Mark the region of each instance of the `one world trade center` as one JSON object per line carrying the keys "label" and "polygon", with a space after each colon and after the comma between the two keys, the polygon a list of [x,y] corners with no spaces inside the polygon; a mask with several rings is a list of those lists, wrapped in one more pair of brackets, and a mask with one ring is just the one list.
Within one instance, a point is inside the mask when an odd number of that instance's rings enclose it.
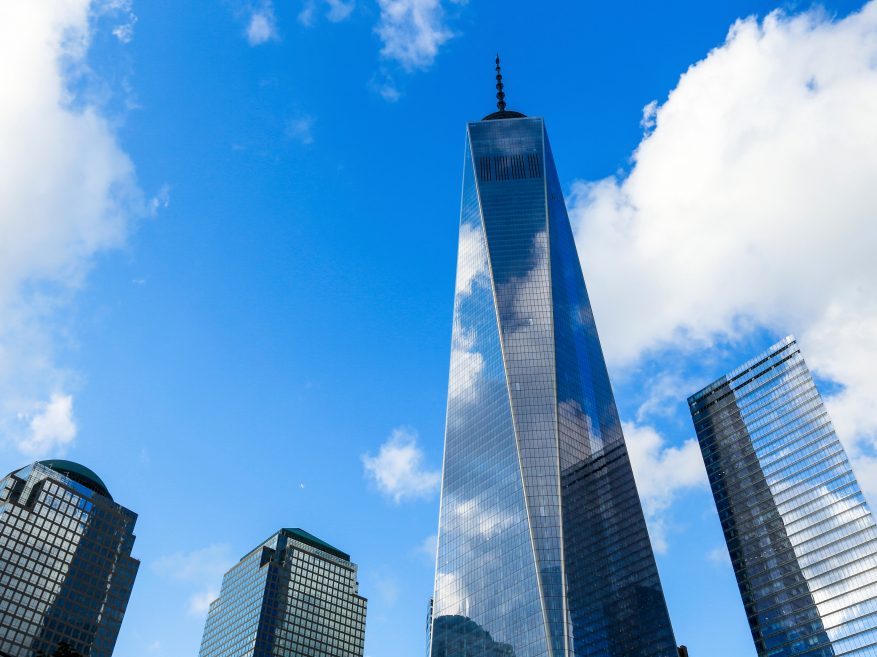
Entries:
{"label": "one world trade center", "polygon": [[498,111],[467,127],[434,598],[430,631],[431,657],[677,657],[676,645],[573,237],[543,120],[507,110],[497,58]]}

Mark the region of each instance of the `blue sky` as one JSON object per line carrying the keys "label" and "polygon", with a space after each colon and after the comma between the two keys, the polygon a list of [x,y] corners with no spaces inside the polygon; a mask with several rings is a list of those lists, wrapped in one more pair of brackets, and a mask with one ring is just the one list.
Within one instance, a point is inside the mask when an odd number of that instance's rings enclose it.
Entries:
{"label": "blue sky", "polygon": [[139,513],[135,556],[143,561],[116,650],[117,657],[197,655],[206,607],[228,566],[280,526],[300,526],[351,553],[360,567],[361,593],[369,598],[366,654],[370,657],[422,655],[427,601],[431,592],[448,364],[465,123],[493,111],[493,53],[502,52],[509,107],[546,119],[645,505],[677,638],[696,656],[755,656],[685,405],[685,397],[789,332],[798,334],[867,493],[877,491],[876,420],[871,410],[877,377],[868,364],[877,350],[877,234],[872,216],[877,205],[877,4],[737,2],[533,3],[423,0],[222,0],[184,4],[167,0],[13,0],[0,7],[0,56],[14,64],[0,74],[0,364],[0,462],[7,472],[37,457],[65,455],[98,471],[117,500]]}

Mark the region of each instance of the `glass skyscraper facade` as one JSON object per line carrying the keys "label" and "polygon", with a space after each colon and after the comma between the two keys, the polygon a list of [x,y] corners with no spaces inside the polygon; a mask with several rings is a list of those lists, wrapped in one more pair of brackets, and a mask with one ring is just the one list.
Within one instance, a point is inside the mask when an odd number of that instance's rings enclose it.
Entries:
{"label": "glass skyscraper facade", "polygon": [[741,595],[759,657],[873,657],[877,656],[877,528],[795,339],[790,336],[690,397],[688,401]]}
{"label": "glass skyscraper facade", "polygon": [[137,515],[115,502],[104,484],[95,473],[79,464],[68,461],[55,460],[38,462],[13,472],[0,481],[0,655],[15,657],[35,657],[54,654],[64,643],[70,651],[89,657],[110,657],[114,648],[139,565],[131,556]]}
{"label": "glass skyscraper facade", "polygon": [[430,639],[432,657],[676,657],[677,650],[554,162],[542,119],[505,111],[502,97],[499,112],[467,126],[436,573]]}
{"label": "glass skyscraper facade", "polygon": [[358,595],[357,566],[350,561],[350,556],[301,529],[282,529],[245,556],[224,576],[219,598],[210,605],[199,655],[205,657],[363,657],[367,600]]}

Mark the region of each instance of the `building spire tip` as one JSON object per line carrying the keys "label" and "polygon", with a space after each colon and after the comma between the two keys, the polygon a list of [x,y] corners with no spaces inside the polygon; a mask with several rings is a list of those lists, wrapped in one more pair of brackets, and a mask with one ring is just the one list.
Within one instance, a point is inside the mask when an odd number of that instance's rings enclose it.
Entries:
{"label": "building spire tip", "polygon": [[496,53],[496,71],[497,107],[500,112],[505,111],[506,106],[505,99],[504,86],[502,80],[502,78],[499,53]]}

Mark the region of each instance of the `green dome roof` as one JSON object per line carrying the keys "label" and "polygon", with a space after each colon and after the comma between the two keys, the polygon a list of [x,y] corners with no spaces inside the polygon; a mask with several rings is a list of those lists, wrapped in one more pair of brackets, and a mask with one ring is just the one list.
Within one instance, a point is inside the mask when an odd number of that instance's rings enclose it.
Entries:
{"label": "green dome roof", "polygon": [[45,460],[38,463],[51,469],[88,488],[93,491],[105,496],[112,500],[112,497],[104,483],[98,475],[88,468],[82,465],[71,461],[63,460]]}

